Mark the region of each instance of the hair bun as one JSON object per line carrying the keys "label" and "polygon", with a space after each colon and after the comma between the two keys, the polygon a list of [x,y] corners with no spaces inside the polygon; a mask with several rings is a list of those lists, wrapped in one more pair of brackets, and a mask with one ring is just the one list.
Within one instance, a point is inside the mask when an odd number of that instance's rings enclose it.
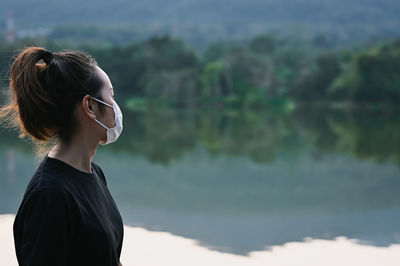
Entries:
{"label": "hair bun", "polygon": [[53,57],[53,56],[52,52],[48,51],[44,51],[42,55],[42,58],[45,63],[48,64],[52,61]]}

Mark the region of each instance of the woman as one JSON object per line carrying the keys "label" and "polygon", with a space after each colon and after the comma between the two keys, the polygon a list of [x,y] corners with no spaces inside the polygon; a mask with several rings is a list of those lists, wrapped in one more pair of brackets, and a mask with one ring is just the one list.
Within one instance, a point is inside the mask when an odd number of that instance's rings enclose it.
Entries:
{"label": "woman", "polygon": [[21,131],[20,137],[30,135],[34,141],[44,142],[56,139],[56,144],[43,158],[27,187],[13,225],[16,254],[20,266],[115,266],[122,265],[119,260],[123,241],[123,222],[117,207],[107,187],[106,179],[102,170],[92,159],[96,152],[98,143],[107,144],[116,140],[122,131],[122,114],[114,99],[114,92],[109,78],[90,55],[76,51],[52,53],[40,47],[27,47],[20,53],[11,67],[10,80],[11,100],[9,104],[1,109],[0,118],[5,118]]}

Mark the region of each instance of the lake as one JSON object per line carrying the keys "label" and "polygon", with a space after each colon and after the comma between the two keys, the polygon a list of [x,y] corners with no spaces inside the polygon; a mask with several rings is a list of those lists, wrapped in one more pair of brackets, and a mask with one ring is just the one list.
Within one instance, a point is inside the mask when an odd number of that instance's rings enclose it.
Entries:
{"label": "lake", "polygon": [[[159,111],[136,112],[124,110],[124,130],[117,142],[106,146],[99,146],[94,161],[101,166],[106,176],[109,188],[119,208],[125,225],[142,228],[151,231],[164,232],[196,241],[197,245],[215,251],[237,255],[246,256],[253,252],[266,250],[294,242],[306,242],[311,239],[332,240],[342,237],[355,240],[362,245],[374,247],[389,247],[400,243],[400,120],[398,113],[358,112],[307,109],[285,112],[274,110],[185,110],[168,109]],[[25,188],[40,160],[33,155],[30,144],[17,139],[16,133],[3,130],[0,134],[0,214],[15,214],[22,198]]]}

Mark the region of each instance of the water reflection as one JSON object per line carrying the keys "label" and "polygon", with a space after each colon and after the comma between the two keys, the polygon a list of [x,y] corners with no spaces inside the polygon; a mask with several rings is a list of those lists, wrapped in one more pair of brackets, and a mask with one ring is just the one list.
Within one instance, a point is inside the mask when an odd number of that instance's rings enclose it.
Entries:
{"label": "water reflection", "polygon": [[395,133],[400,131],[400,116],[396,113],[379,114],[381,113],[343,112],[317,109],[299,110],[293,113],[278,112],[271,110],[168,110],[139,113],[125,111],[127,118],[124,131],[119,142],[113,145],[112,150],[123,150],[127,152],[144,156],[153,162],[166,163],[181,158],[183,154],[192,152],[200,141],[211,155],[247,156],[256,162],[265,163],[272,162],[283,155],[293,157],[301,155],[306,148],[311,146],[322,152],[332,152],[351,155],[361,159],[372,159],[378,161],[392,161],[400,164],[400,135]]}
{"label": "water reflection", "polygon": [[303,156],[297,162],[290,158],[277,161],[273,164],[264,165],[256,163],[247,158],[211,157],[200,145],[192,154],[184,156],[181,160],[166,166],[155,165],[143,159],[131,159],[122,154],[118,156],[99,153],[98,160],[107,169],[106,174],[112,177],[111,184],[113,191],[118,191],[117,198],[125,212],[124,221],[130,225],[171,232],[178,235],[198,240],[201,244],[216,250],[240,254],[263,249],[267,246],[278,245],[294,241],[300,241],[306,237],[331,239],[343,235],[365,241],[374,245],[388,245],[397,241],[396,234],[400,232],[398,222],[400,215],[400,197],[398,193],[400,186],[399,167],[391,162],[383,165],[325,153],[324,158],[316,163],[311,156]]}
{"label": "water reflection", "polygon": [[7,152],[7,179],[11,184],[15,178],[15,150],[13,149],[9,149]]}
{"label": "water reflection", "polygon": [[[94,160],[100,164],[108,179],[108,183],[127,225],[138,226],[151,230],[164,231],[195,240],[201,245],[210,249],[243,255],[270,247],[308,238],[333,239],[339,236],[354,238],[370,245],[385,246],[399,242],[400,229],[398,223],[400,216],[400,182],[398,120],[397,115],[362,114],[334,112],[315,112],[298,111],[292,114],[267,111],[253,111],[169,110],[162,112],[132,113],[124,112],[124,131],[118,142],[100,148]],[[9,169],[10,157],[14,165],[15,182],[10,182],[6,171],[2,171],[0,181],[0,213],[15,213],[27,183],[36,166],[29,149],[12,136],[4,134],[1,138],[0,169]],[[9,149],[15,149],[14,154],[10,156]]]}
{"label": "water reflection", "polygon": [[[253,161],[261,163],[271,163],[282,156],[295,158],[302,155],[305,149],[312,147],[315,151],[314,156],[318,158],[320,152],[331,152],[350,155],[360,159],[371,159],[379,162],[390,161],[400,164],[400,135],[395,133],[400,131],[400,117],[398,112],[386,113],[380,113],[346,112],[311,108],[309,109],[299,109],[292,113],[270,110],[215,110],[177,109],[153,110],[146,112],[135,112],[124,109],[124,131],[116,143],[105,147],[112,151],[122,151],[132,154],[143,156],[152,162],[166,164],[172,161],[181,159],[184,154],[191,153],[200,142],[211,155],[243,156],[250,157]],[[29,152],[30,148],[28,144],[18,140],[13,132],[5,131],[0,131],[0,146],[18,148]]]}
{"label": "water reflection", "polygon": [[[385,248],[362,245],[357,240],[344,237],[338,237],[333,240],[316,240],[306,239],[302,242],[291,242],[281,246],[274,246],[269,250],[255,251],[246,256],[215,251],[199,246],[197,242],[183,237],[173,235],[167,232],[154,232],[139,228],[125,226],[124,243],[121,255],[121,262],[125,265],[193,265],[245,266],[284,265],[307,265],[311,266],[328,265],[336,266],[341,265],[383,265],[388,266],[397,265],[400,258],[400,244],[395,245]],[[17,266],[12,237],[12,227],[13,215],[0,215],[0,230],[1,242],[0,256],[4,265]]]}

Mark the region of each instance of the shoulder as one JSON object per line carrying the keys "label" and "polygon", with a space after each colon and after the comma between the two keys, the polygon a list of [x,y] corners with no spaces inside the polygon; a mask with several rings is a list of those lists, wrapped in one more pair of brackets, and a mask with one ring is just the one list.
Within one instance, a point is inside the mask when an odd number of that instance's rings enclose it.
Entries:
{"label": "shoulder", "polygon": [[29,182],[25,191],[24,198],[41,192],[47,192],[50,194],[58,194],[54,192],[58,192],[59,196],[66,195],[65,186],[63,183],[64,179],[60,177],[60,172],[54,171],[54,169],[48,165],[42,162],[36,170]]}
{"label": "shoulder", "polygon": [[23,200],[30,199],[48,198],[51,199],[58,200],[58,202],[63,201],[72,201],[73,197],[66,184],[65,177],[66,173],[62,171],[58,171],[44,160],[40,164],[33,175],[27,187],[24,195]]}
{"label": "shoulder", "polygon": [[48,203],[46,204],[60,205],[71,206],[74,202],[73,198],[67,191],[57,187],[51,186],[45,186],[43,187],[39,187],[34,189],[27,194],[24,200],[26,202],[36,202],[45,201]]}
{"label": "shoulder", "polygon": [[106,178],[100,166],[94,162],[92,160],[92,165],[94,169],[100,177],[106,186],[107,186],[107,183]]}
{"label": "shoulder", "polygon": [[53,202],[67,202],[68,200],[67,194],[62,190],[58,188],[52,187],[39,187],[41,188],[36,188],[31,191],[26,195],[25,200],[27,202],[46,200]]}

